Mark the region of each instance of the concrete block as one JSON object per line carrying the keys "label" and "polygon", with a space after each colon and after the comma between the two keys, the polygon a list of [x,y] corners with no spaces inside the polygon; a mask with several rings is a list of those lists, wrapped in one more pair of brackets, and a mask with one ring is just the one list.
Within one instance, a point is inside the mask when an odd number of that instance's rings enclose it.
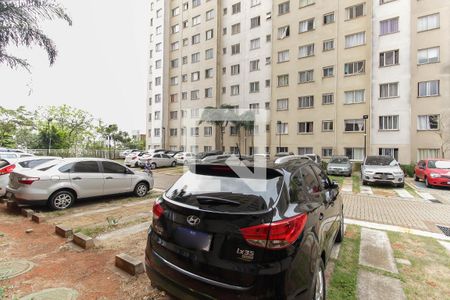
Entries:
{"label": "concrete block", "polygon": [[115,256],[115,266],[130,274],[131,275],[135,275],[140,274],[144,272],[144,266],[142,261],[136,258],[130,256],[124,253]]}
{"label": "concrete block", "polygon": [[66,238],[73,236],[73,232],[72,228],[69,228],[62,225],[56,225],[55,228],[55,233],[60,236]]}
{"label": "concrete block", "polygon": [[37,223],[40,224],[38,223],[43,223],[45,220],[45,216],[41,214],[37,213],[33,213],[31,217],[31,219],[32,221]]}
{"label": "concrete block", "polygon": [[73,242],[77,245],[84,249],[90,249],[94,247],[94,239],[81,233],[76,233],[74,234],[73,235]]}
{"label": "concrete block", "polygon": [[17,202],[16,202],[12,200],[7,200],[6,203],[7,209],[10,210],[18,210],[19,206],[18,206]]}
{"label": "concrete block", "polygon": [[34,214],[34,211],[32,209],[22,208],[21,211],[22,216],[29,218],[30,217]]}

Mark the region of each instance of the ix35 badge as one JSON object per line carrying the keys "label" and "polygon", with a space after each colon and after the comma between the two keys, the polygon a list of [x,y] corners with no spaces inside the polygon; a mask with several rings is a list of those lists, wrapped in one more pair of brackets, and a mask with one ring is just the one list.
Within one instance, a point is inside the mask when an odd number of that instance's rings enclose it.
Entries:
{"label": "ix35 badge", "polygon": [[201,221],[199,217],[192,215],[191,215],[187,217],[187,223],[192,226],[197,226],[200,222]]}

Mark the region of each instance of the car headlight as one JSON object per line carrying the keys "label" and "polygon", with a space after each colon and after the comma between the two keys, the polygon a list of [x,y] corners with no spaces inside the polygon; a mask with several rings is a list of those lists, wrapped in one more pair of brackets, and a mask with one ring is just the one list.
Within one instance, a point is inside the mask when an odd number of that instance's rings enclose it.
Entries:
{"label": "car headlight", "polygon": [[430,176],[432,178],[439,178],[440,176],[440,174],[436,173],[431,173]]}
{"label": "car headlight", "polygon": [[395,171],[397,172],[393,172],[393,174],[399,176],[399,175],[403,175],[404,173],[401,171]]}

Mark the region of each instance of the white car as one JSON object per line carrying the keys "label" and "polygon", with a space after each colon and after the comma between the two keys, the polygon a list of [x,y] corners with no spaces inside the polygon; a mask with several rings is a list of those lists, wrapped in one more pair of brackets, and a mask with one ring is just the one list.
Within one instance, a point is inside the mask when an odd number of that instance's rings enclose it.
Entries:
{"label": "white car", "polygon": [[139,158],[145,154],[147,154],[147,152],[133,152],[129,154],[125,157],[125,159],[124,164],[129,167],[138,167],[139,165]]}
{"label": "white car", "polygon": [[26,157],[33,157],[34,155],[32,154],[20,152],[0,152],[0,159],[8,159],[10,162],[18,160],[19,158]]}
{"label": "white car", "polygon": [[174,157],[176,160],[177,164],[187,165],[188,164],[195,160],[195,154],[191,152],[179,152],[181,153],[177,153]]}
{"label": "white car", "polygon": [[363,185],[367,185],[370,183],[380,183],[391,184],[397,187],[404,188],[404,173],[399,164],[394,158],[390,156],[385,156],[379,155],[377,156],[367,156],[361,166],[361,170],[362,180]]}
{"label": "white car", "polygon": [[125,150],[119,153],[119,157],[121,158],[125,158],[128,155],[135,152],[140,152],[140,150],[135,149],[131,150],[133,149],[127,149],[129,150]]}
{"label": "white car", "polygon": [[167,166],[175,167],[176,165],[176,159],[167,155],[163,153],[155,153],[151,154],[148,154],[142,155],[139,159],[138,165],[143,168],[146,163],[150,163],[151,168],[154,169],[158,167],[169,167]]}

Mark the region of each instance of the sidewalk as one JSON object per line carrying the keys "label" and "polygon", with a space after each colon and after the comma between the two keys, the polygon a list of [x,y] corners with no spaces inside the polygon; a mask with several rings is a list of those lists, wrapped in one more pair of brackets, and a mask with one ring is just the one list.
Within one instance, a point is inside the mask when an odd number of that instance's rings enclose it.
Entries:
{"label": "sidewalk", "polygon": [[384,224],[394,225],[404,227],[437,233],[443,233],[435,225],[442,225],[450,227],[450,205],[430,203],[406,200],[398,198],[388,198],[369,195],[351,194],[342,193],[344,201],[344,214],[346,218]]}

